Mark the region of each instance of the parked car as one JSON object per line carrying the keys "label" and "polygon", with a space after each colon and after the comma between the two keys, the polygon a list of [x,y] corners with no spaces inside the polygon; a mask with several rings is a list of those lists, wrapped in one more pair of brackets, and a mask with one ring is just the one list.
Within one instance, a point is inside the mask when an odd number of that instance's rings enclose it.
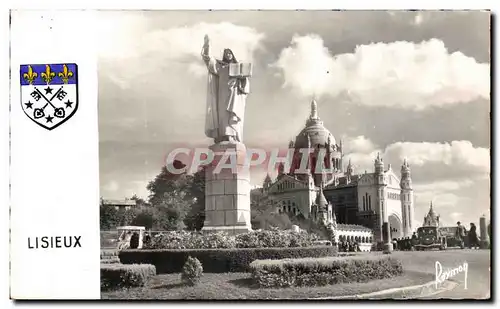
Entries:
{"label": "parked car", "polygon": [[421,250],[432,249],[437,248],[441,250],[446,250],[447,246],[446,236],[441,233],[439,227],[431,226],[421,227],[417,229],[417,239],[416,244],[413,245],[416,251]]}

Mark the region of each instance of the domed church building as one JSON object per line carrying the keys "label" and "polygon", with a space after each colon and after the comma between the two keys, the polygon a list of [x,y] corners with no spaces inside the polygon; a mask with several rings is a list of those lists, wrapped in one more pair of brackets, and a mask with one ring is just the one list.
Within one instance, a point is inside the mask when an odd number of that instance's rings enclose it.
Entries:
{"label": "domed church building", "polygon": [[[386,167],[380,154],[374,159],[374,169],[371,173],[356,174],[350,160],[344,168],[342,141],[337,142],[334,136],[323,124],[319,116],[317,104],[313,99],[309,116],[304,127],[293,141],[289,141],[289,148],[293,150],[293,159],[288,169],[283,163],[278,167],[278,177],[273,181],[267,176],[263,188],[279,212],[285,212],[293,216],[302,215],[305,219],[316,220],[320,218],[328,223],[335,223],[340,234],[344,227],[361,231],[366,234],[367,229],[373,233],[372,242],[382,241],[383,223],[388,221],[391,239],[410,236],[414,230],[414,205],[410,166],[405,159],[398,176],[389,163]],[[317,201],[321,201],[320,206]]]}

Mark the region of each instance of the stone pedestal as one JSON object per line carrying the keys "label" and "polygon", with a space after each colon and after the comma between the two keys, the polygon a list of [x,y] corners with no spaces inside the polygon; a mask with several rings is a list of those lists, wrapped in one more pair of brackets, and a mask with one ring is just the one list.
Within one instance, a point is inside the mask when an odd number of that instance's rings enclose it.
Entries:
{"label": "stone pedestal", "polygon": [[211,165],[206,168],[205,173],[206,184],[205,195],[205,220],[202,232],[223,231],[233,234],[245,233],[251,231],[250,194],[250,177],[249,168],[245,166],[246,154],[246,148],[244,144],[240,143],[222,142],[209,147],[214,153],[214,159]]}

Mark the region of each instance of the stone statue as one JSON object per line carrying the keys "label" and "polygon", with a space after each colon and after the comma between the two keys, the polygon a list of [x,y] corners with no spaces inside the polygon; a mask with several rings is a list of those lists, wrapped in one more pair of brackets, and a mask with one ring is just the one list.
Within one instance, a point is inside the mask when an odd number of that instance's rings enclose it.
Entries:
{"label": "stone statue", "polygon": [[238,63],[233,53],[230,49],[224,49],[222,61],[209,56],[209,37],[206,35],[204,39],[204,45],[201,54],[203,60],[207,66],[208,72],[207,108],[206,113],[205,133],[207,137],[213,138],[215,143],[219,143],[225,141],[242,143],[243,138],[243,125],[246,100],[249,90],[250,83],[249,78],[251,74],[251,65]]}

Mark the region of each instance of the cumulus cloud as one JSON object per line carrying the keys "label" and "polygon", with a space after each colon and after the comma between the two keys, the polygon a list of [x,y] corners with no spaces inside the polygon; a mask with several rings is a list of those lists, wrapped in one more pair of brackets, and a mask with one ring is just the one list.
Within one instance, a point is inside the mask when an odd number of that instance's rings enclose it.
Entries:
{"label": "cumulus cloud", "polygon": [[475,183],[470,179],[465,179],[461,180],[447,180],[437,181],[429,183],[418,183],[413,185],[414,191],[429,192],[455,191],[465,189],[470,187]]}
{"label": "cumulus cloud", "polygon": [[347,154],[345,158],[351,161],[355,168],[355,173],[374,172],[374,161],[378,152],[383,157],[386,169],[390,163],[394,171],[399,177],[401,161],[406,157],[411,167],[415,202],[415,216],[422,219],[428,212],[431,200],[437,212],[441,214],[443,223],[450,226],[457,220],[475,220],[479,218],[480,213],[487,212],[490,206],[490,189],[488,184],[489,180],[490,164],[489,150],[485,148],[475,147],[468,141],[455,141],[448,143],[431,143],[399,142],[388,145],[385,149],[376,147],[369,139],[363,136],[345,137]]}
{"label": "cumulus cloud", "polygon": [[479,98],[490,99],[490,69],[489,64],[477,62],[474,58],[468,57],[460,52],[449,53],[443,42],[437,39],[433,39],[419,43],[400,41],[389,43],[377,43],[357,46],[353,53],[332,55],[324,45],[323,39],[316,34],[302,36],[294,36],[289,47],[283,49],[278,59],[272,66],[278,69],[284,80],[284,87],[290,87],[298,93],[306,96],[317,95],[325,95],[342,98],[343,101],[373,106],[391,106],[417,110],[433,106],[442,106],[462,102],[466,102]]}
{"label": "cumulus cloud", "polygon": [[420,167],[426,164],[437,164],[445,166],[450,169],[450,173],[458,172],[488,175],[490,171],[490,156],[489,149],[479,147],[475,148],[470,141],[453,141],[450,143],[426,143],[400,142],[389,145],[385,151],[386,156],[393,158],[407,158],[410,164],[415,166]]}
{"label": "cumulus cloud", "polygon": [[[346,142],[345,151],[347,160],[351,159],[354,165],[361,170],[372,171],[375,158],[379,152],[386,164],[392,163],[393,168],[398,165],[397,169],[405,157],[414,170],[414,175],[418,177],[431,177],[437,180],[443,180],[447,178],[459,179],[466,177],[488,177],[490,173],[490,153],[489,149],[480,147],[474,147],[470,141],[453,141],[449,143],[411,142],[399,142],[388,145],[385,149],[378,148],[367,138],[363,136],[345,138]],[[441,182],[442,186],[451,184]],[[464,180],[466,185],[468,180]]]}
{"label": "cumulus cloud", "polygon": [[150,44],[145,45],[145,52],[161,50],[165,57],[173,59],[181,59],[187,56],[191,56],[199,58],[204,39],[205,34],[209,35],[211,55],[218,58],[222,56],[222,52],[224,48],[231,48],[235,55],[238,61],[252,61],[255,50],[262,48],[261,42],[265,35],[258,32],[254,29],[249,27],[236,25],[231,23],[224,22],[215,24],[205,23],[200,23],[187,27],[171,28],[167,30],[160,30],[152,32],[143,39]]}
{"label": "cumulus cloud", "polygon": [[348,137],[346,138],[345,147],[349,152],[356,153],[361,153],[365,154],[370,153],[375,149],[377,148],[375,144],[369,139],[364,136],[359,136],[355,137]]}
{"label": "cumulus cloud", "polygon": [[[102,66],[105,77],[122,89],[131,88],[137,81],[146,80],[151,80],[154,76],[164,87],[167,82],[167,76],[179,80],[180,75],[185,78],[193,77],[205,77],[207,73],[206,68],[200,57],[201,50],[203,46],[205,33],[210,37],[210,55],[220,60],[224,48],[231,48],[235,55],[237,60],[241,62],[254,62],[254,53],[258,50],[263,48],[262,41],[265,36],[253,28],[225,22],[221,23],[199,23],[188,26],[171,28],[164,30],[145,31],[146,26],[140,16],[134,16],[130,18],[131,24],[142,30],[132,29],[131,32],[142,31],[142,35],[130,35],[134,40],[124,37],[112,38],[105,33],[117,33],[112,26],[108,25],[104,29],[111,28],[99,36],[102,43],[99,56],[103,61]],[[117,20],[118,26],[128,20],[126,16]],[[107,48],[110,43],[119,45]],[[121,34],[127,34],[127,31],[120,31]],[[158,87],[153,90],[158,91]]]}

